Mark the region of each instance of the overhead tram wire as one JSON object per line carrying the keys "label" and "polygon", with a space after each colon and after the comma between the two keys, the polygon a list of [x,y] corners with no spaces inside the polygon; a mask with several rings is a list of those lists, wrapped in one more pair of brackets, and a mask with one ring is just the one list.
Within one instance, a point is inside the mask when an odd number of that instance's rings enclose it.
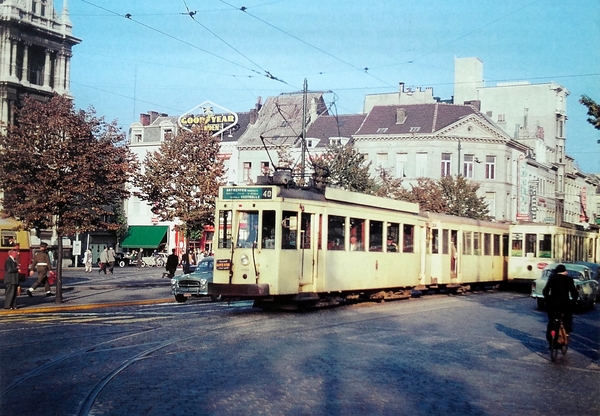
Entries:
{"label": "overhead tram wire", "polygon": [[[219,59],[257,74],[262,76],[266,75],[256,70],[218,55],[206,50],[201,48],[194,44],[184,40],[176,37],[168,33],[153,27],[141,22],[134,19],[132,14],[128,13],[124,15],[121,14],[93,3],[87,0],[80,0],[85,3],[103,10],[120,17],[122,17],[148,29],[149,29],[186,45],[201,51],[207,54]],[[272,79],[276,79],[267,72],[267,77]]]}
{"label": "overhead tram wire", "polygon": [[316,50],[325,54],[330,57],[351,67],[356,70],[363,72],[371,77],[384,84],[390,87],[395,88],[395,86],[380,78],[370,73],[368,67],[360,68],[351,63],[340,58],[312,44],[260,18],[248,12],[248,8],[244,6],[239,8],[223,0],[219,0],[220,2],[229,6],[237,10],[241,11],[245,14],[269,26],[274,29],[279,31],[295,39]]}
{"label": "overhead tram wire", "polygon": [[266,77],[284,84],[289,85],[288,83],[281,79],[272,75],[270,72],[263,68],[257,63],[241,52],[239,50],[212,31],[206,26],[200,22],[195,18],[197,11],[191,11],[188,6],[185,0],[182,0],[187,11],[187,13],[193,21],[199,25],[230,48],[238,54],[260,69]]}

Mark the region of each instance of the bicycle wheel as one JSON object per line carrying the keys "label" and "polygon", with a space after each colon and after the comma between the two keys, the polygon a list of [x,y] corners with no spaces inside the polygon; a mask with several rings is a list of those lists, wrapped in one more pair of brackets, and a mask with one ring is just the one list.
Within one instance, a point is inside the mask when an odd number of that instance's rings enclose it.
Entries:
{"label": "bicycle wheel", "polygon": [[558,354],[558,349],[553,345],[551,345],[550,348],[550,357],[552,362],[555,362],[557,358]]}
{"label": "bicycle wheel", "polygon": [[564,344],[566,345],[561,346],[561,352],[563,356],[566,355],[568,349],[568,345]]}

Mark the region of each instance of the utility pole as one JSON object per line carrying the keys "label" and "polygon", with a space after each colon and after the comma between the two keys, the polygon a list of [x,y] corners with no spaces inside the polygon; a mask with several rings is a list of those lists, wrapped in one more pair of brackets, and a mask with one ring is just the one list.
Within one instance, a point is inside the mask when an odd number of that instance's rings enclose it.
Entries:
{"label": "utility pole", "polygon": [[305,162],[306,142],[306,130],[307,108],[307,94],[308,88],[307,84],[307,80],[305,77],[303,87],[303,102],[302,121],[301,154],[301,178],[302,184],[304,184],[305,174],[305,166],[306,160]]}

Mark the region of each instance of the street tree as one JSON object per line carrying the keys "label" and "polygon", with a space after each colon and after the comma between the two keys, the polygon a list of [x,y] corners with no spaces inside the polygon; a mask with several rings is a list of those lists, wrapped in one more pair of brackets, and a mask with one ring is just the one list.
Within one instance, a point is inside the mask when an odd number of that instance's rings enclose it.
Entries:
{"label": "street tree", "polygon": [[375,185],[373,193],[376,196],[389,198],[399,200],[412,201],[410,192],[405,187],[404,189],[402,178],[395,178],[390,169],[378,168],[377,171],[377,176],[374,181]]}
{"label": "street tree", "polygon": [[65,96],[55,95],[44,103],[31,98],[25,99],[23,107],[16,110],[15,125],[8,125],[5,134],[0,134],[0,188],[3,193],[3,215],[16,217],[28,229],[55,229],[58,236],[58,254],[56,303],[62,303],[62,274],[63,236],[99,229],[117,230],[120,226],[115,220],[114,208],[130,195],[124,186],[136,168],[135,158],[125,145],[125,136],[114,122],[108,123],[91,108],[87,111],[75,109],[72,101]]}
{"label": "street tree", "polygon": [[370,194],[374,193],[376,188],[375,181],[369,174],[369,168],[371,163],[366,161],[364,156],[352,145],[331,145],[327,147],[326,152],[321,155],[311,157],[310,162],[313,172],[313,179],[318,183],[323,183],[329,186],[337,186],[346,190]]}
{"label": "street tree", "polygon": [[579,102],[588,108],[587,116],[591,116],[586,120],[595,127],[593,128],[600,130],[600,104],[596,103],[593,99],[585,95],[582,95]]}
{"label": "street tree", "polygon": [[162,142],[159,150],[147,153],[143,165],[143,172],[135,177],[132,183],[137,189],[133,193],[151,205],[151,211],[164,221],[180,221],[188,241],[192,232],[202,230],[205,225],[212,225],[214,221],[215,200],[218,195],[219,186],[224,184],[225,169],[222,160],[218,156],[220,145],[218,138],[199,127],[190,131],[181,129],[176,136],[169,136]]}
{"label": "street tree", "polygon": [[441,196],[445,205],[445,213],[452,215],[484,220],[489,219],[489,208],[484,197],[477,196],[478,184],[473,182],[467,181],[462,175],[452,176],[449,175],[441,178],[438,182],[441,189]]}
{"label": "street tree", "polygon": [[437,213],[445,213],[448,211],[447,200],[444,196],[443,190],[440,182],[429,178],[422,177],[417,179],[417,184],[411,186],[411,190],[408,193],[406,199],[412,202],[418,202],[421,210]]}

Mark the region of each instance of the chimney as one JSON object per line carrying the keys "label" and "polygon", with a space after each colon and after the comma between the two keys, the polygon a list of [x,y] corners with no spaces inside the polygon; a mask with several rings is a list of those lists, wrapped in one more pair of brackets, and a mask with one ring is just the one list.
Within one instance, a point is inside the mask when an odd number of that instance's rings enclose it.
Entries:
{"label": "chimney", "polygon": [[150,123],[150,115],[148,114],[140,114],[140,123],[144,126],[148,126]]}

